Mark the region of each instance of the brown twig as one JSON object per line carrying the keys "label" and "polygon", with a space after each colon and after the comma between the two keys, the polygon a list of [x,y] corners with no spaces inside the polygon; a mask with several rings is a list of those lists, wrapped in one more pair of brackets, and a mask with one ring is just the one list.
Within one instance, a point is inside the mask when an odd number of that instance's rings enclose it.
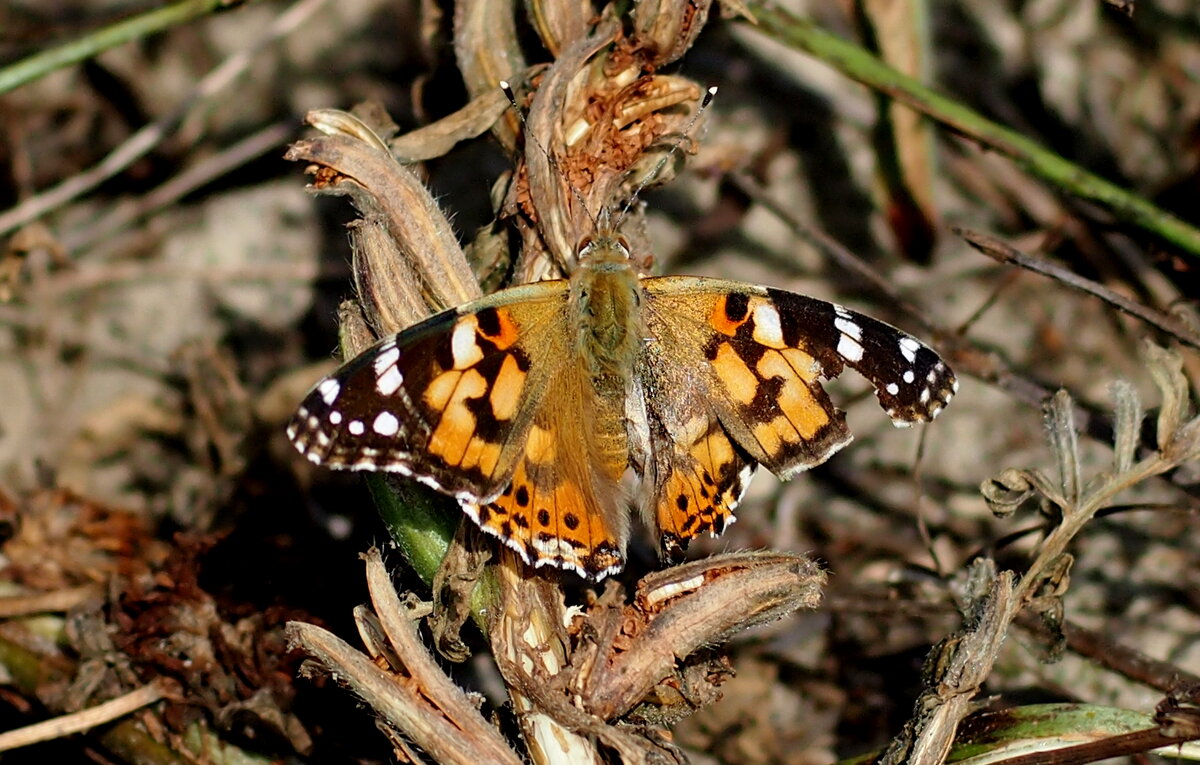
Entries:
{"label": "brown twig", "polygon": [[273,149],[281,146],[296,133],[296,126],[289,122],[282,122],[268,126],[188,168],[129,205],[122,207],[60,237],[59,243],[66,252],[75,255],[114,235],[145,217],[172,204],[190,193]]}
{"label": "brown twig", "polygon": [[974,230],[952,226],[952,230],[980,252],[1002,263],[1008,263],[1049,277],[1072,288],[1094,296],[1170,335],[1181,342],[1200,349],[1200,335],[1177,319],[1125,297],[1101,284],[1078,275],[1047,260],[1028,255],[995,237]]}
{"label": "brown twig", "polygon": [[1082,765],[1100,760],[1148,752],[1157,749],[1196,740],[1200,734],[1200,730],[1192,729],[1169,735],[1157,727],[1143,730],[1043,752],[1033,753],[1004,758],[1004,765]]}
{"label": "brown twig", "polygon": [[909,301],[877,270],[820,227],[803,222],[784,205],[772,197],[767,190],[747,173],[741,172],[727,175],[730,182],[751,199],[762,205],[791,228],[795,234],[816,247],[839,267],[866,282],[876,292],[929,332],[946,333],[925,312]]}
{"label": "brown twig", "polygon": [[27,595],[0,598],[0,618],[9,618],[41,613],[64,612],[93,597],[103,593],[97,585],[83,585],[83,586]]}
{"label": "brown twig", "polygon": [[78,733],[121,718],[140,708],[166,698],[169,694],[165,681],[155,680],[145,686],[119,697],[84,710],[20,728],[0,733],[0,751],[5,751]]}
{"label": "brown twig", "polygon": [[[1067,648],[1083,657],[1136,682],[1166,693],[1184,683],[1200,685],[1200,677],[1184,670],[1175,664],[1154,659],[1133,648],[1118,643],[1097,632],[1090,630],[1070,621],[1062,623],[1062,636],[1066,643]],[[1042,620],[1034,613],[1022,612],[1015,622],[1046,643],[1053,639]]]}
{"label": "brown twig", "polygon": [[[459,735],[479,750],[479,761],[506,762],[512,758],[511,750],[498,733],[480,714],[467,696],[437,665],[420,638],[412,608],[401,601],[396,592],[377,548],[372,548],[366,555],[368,585],[373,603],[382,626],[394,650],[424,698],[458,729]],[[426,751],[433,752],[423,744]]]}

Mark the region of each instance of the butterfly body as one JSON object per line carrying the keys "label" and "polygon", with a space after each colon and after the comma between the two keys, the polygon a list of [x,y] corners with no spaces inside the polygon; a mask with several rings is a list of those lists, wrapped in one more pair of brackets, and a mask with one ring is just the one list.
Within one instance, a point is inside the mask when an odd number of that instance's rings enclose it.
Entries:
{"label": "butterfly body", "polygon": [[664,551],[677,554],[696,535],[724,531],[758,463],[785,479],[823,461],[851,440],[843,415],[829,400],[820,384],[849,364],[873,382],[879,401],[898,426],[931,419],[947,404],[958,383],[934,351],[899,330],[831,303],[757,285],[696,277],[638,277],[622,239],[599,235],[580,248],[579,265],[569,280],[547,281],[508,289],[433,317],[374,346],[316,385],[289,426],[289,436],[310,461],[336,468],[391,471],[410,476],[458,499],[466,513],[485,531],[498,537],[533,565],[557,565],[597,580],[620,569],[629,526],[623,479],[630,469],[641,478],[635,503],[659,533]]}

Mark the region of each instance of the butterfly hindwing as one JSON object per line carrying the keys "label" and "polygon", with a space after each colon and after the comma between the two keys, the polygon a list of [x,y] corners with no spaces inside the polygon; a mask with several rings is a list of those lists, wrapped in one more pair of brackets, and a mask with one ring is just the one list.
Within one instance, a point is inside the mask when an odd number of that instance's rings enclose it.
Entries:
{"label": "butterfly hindwing", "polygon": [[758,464],[736,445],[701,397],[693,395],[690,405],[671,408],[686,413],[686,421],[669,427],[662,421],[664,406],[651,413],[652,438],[648,469],[643,471],[643,514],[652,519],[659,533],[661,548],[668,558],[677,559],[693,538],[703,534],[718,536],[736,519],[734,513]]}
{"label": "butterfly hindwing", "polygon": [[587,462],[594,453],[578,445],[588,437],[580,428],[581,412],[569,402],[578,401],[577,393],[582,383],[575,368],[565,368],[548,385],[528,431],[523,452],[512,475],[511,482],[493,502],[478,504],[463,503],[464,509],[484,531],[499,538],[532,566],[555,565],[598,580],[621,569],[623,552],[628,533],[626,501],[617,484],[623,464],[615,476]]}

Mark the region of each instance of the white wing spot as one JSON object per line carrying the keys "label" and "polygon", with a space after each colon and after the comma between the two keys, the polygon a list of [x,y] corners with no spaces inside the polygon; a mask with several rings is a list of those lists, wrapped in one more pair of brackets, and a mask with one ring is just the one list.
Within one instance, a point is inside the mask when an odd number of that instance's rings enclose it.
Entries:
{"label": "white wing spot", "polygon": [[862,340],[862,327],[850,319],[845,317],[840,317],[835,320],[835,327],[844,334],[849,336],[858,341]]}
{"label": "white wing spot", "polygon": [[889,383],[886,387],[886,391],[891,395],[897,395],[899,392],[899,386],[895,383]]}
{"label": "white wing spot", "polygon": [[739,490],[734,506],[740,504],[755,474],[757,465],[753,463],[744,465],[738,476]]}
{"label": "white wing spot", "polygon": [[935,368],[928,373],[927,378],[927,382],[932,383],[936,381],[938,374],[938,372]]}
{"label": "white wing spot", "polygon": [[331,424],[336,425],[340,424],[343,420],[343,416],[340,411],[335,410],[331,410],[328,415],[328,419]]}
{"label": "white wing spot", "polygon": [[373,365],[377,377],[381,377],[387,370],[395,365],[399,359],[400,355],[399,349],[392,343],[388,343],[381,347],[380,351],[374,360]]}
{"label": "white wing spot", "polygon": [[459,320],[456,324],[452,333],[451,342],[452,357],[454,362],[454,368],[458,370],[466,369],[472,366],[482,358],[482,352],[476,340],[477,322],[473,316]]}
{"label": "white wing spot", "polygon": [[846,334],[841,334],[837,348],[837,352],[844,358],[852,363],[856,363],[862,360],[864,352],[863,346],[858,341]]}
{"label": "white wing spot", "polygon": [[768,304],[763,304],[756,307],[754,311],[754,339],[759,342],[770,347],[780,348],[785,345],[778,311],[772,306]]}
{"label": "white wing spot", "polygon": [[908,384],[912,384],[915,380],[915,375],[912,369],[906,370],[903,376],[903,381]]}
{"label": "white wing spot", "polygon": [[391,412],[384,411],[377,416],[372,424],[372,428],[377,434],[388,437],[393,436],[399,431],[399,421]]}
{"label": "white wing spot", "polygon": [[930,400],[931,394],[931,390],[927,387],[922,390],[920,396],[920,400],[922,404],[926,403]]}
{"label": "white wing spot", "polygon": [[365,431],[364,423],[360,420],[353,420],[348,423],[347,428],[351,434],[357,436],[362,435]]}
{"label": "white wing spot", "polygon": [[322,448],[326,447],[331,443],[331,439],[325,432],[321,431],[317,431],[315,435],[318,445]]}
{"label": "white wing spot", "polygon": [[397,366],[393,364],[377,377],[376,384],[376,389],[381,395],[388,396],[392,395],[400,386],[403,381],[403,378]]}
{"label": "white wing spot", "polygon": [[332,405],[336,399],[340,391],[340,383],[335,378],[328,378],[320,383],[317,389],[326,405]]}
{"label": "white wing spot", "polygon": [[921,349],[920,343],[911,337],[905,336],[900,338],[898,344],[901,352],[905,359],[911,363],[915,361],[917,352]]}
{"label": "white wing spot", "polygon": [[319,425],[319,419],[314,415],[310,415],[307,419],[307,425],[309,430],[316,430]]}

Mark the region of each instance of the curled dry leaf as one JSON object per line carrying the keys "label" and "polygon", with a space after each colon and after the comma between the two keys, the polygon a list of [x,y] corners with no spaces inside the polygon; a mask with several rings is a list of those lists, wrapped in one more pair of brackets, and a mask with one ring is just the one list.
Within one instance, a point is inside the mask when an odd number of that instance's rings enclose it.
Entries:
{"label": "curled dry leaf", "polygon": [[1012,514],[1025,502],[1039,495],[1038,483],[1044,483],[1044,479],[1029,472],[1010,468],[982,482],[980,486],[980,491],[993,514],[999,517],[1006,517]]}
{"label": "curled dry leaf", "polygon": [[414,162],[430,159],[444,155],[460,142],[480,135],[495,125],[500,124],[499,119],[511,106],[500,88],[491,88],[480,93],[464,107],[429,125],[409,132],[391,141],[390,146],[392,154],[401,161]]}
{"label": "curled dry leaf", "polygon": [[[339,134],[295,142],[286,155],[288,159],[310,161],[319,168],[315,190],[349,195],[368,223],[356,247],[355,278],[366,316],[377,331],[388,332],[413,324],[435,309],[449,308],[480,296],[480,290],[446,218],[419,179],[374,143]],[[419,311],[413,297],[419,295],[426,308],[416,316],[411,313]],[[391,239],[391,247],[382,234]]]}
{"label": "curled dry leaf", "polygon": [[633,43],[649,55],[651,65],[660,66],[677,60],[691,47],[700,31],[705,25],[711,6],[711,0],[696,1],[692,0],[644,0],[635,5],[632,14],[634,24]]}
{"label": "curled dry leaf", "polygon": [[[499,82],[513,80],[526,70],[527,64],[518,39],[513,4],[508,0],[466,0],[454,4],[454,46],[456,62],[471,99],[499,92]],[[506,119],[495,122],[491,133],[508,152],[516,152],[519,122],[514,114]]]}
{"label": "curled dry leaf", "polygon": [[742,552],[715,556],[648,575],[639,584],[632,605],[615,605],[610,593],[587,615],[595,637],[584,640],[571,660],[580,671],[577,689],[585,708],[600,719],[610,720],[623,716],[663,682],[677,690],[694,687],[694,679],[679,671],[676,665],[704,647],[718,645],[740,631],[775,620],[801,608],[815,608],[827,577],[818,565],[803,555],[766,552]]}

